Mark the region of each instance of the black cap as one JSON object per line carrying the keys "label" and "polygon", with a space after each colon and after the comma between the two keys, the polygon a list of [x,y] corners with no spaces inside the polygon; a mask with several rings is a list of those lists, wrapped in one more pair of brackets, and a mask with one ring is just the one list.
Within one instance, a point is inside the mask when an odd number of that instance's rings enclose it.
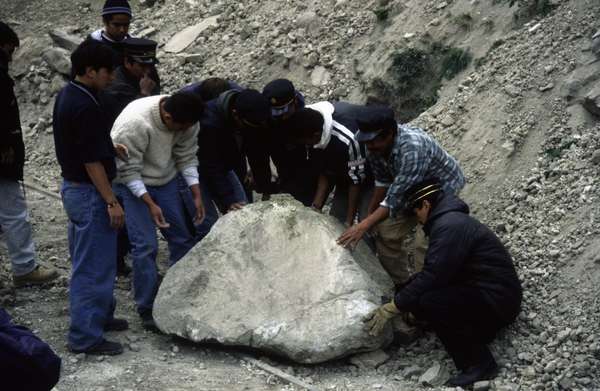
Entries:
{"label": "black cap", "polygon": [[252,89],[246,89],[238,93],[234,103],[233,108],[242,122],[249,127],[258,127],[267,123],[271,115],[269,102],[259,91]]}
{"label": "black cap", "polygon": [[157,42],[149,39],[141,38],[128,38],[123,41],[123,45],[124,51],[125,56],[131,57],[134,61],[143,64],[154,64],[158,63],[156,58],[156,54]]}
{"label": "black cap", "polygon": [[437,179],[427,179],[415,185],[410,188],[405,192],[406,202],[408,209],[412,209],[416,206],[418,202],[426,198],[426,197],[441,193],[442,191],[442,187],[440,183]]}
{"label": "black cap", "polygon": [[368,110],[361,117],[357,119],[357,124],[359,129],[354,138],[359,142],[366,142],[372,140],[376,137],[383,131],[389,129],[394,129],[397,127],[397,123],[394,118],[394,113],[392,109],[386,106],[370,106]]}
{"label": "black cap", "polygon": [[126,14],[132,17],[132,13],[131,8],[127,0],[107,0],[104,5],[101,15],[103,16],[115,14]]}
{"label": "black cap", "polygon": [[263,90],[263,94],[268,101],[272,109],[272,115],[275,117],[282,115],[288,112],[290,107],[294,102],[294,98],[296,97],[296,91],[292,81],[285,79],[275,79],[266,85]]}

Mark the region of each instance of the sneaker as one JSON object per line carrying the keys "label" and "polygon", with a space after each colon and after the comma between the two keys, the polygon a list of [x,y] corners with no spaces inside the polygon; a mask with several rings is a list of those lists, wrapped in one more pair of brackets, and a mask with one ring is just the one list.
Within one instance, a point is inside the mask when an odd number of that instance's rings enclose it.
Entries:
{"label": "sneaker", "polygon": [[58,273],[56,269],[47,267],[42,265],[37,265],[35,269],[29,273],[21,276],[13,276],[13,283],[15,287],[22,287],[30,285],[40,285],[54,280],[58,277]]}
{"label": "sneaker", "polygon": [[152,313],[153,312],[149,311],[141,314],[140,315],[142,322],[142,326],[145,330],[154,332],[155,333],[161,333],[156,324],[153,318]]}
{"label": "sneaker", "polygon": [[123,348],[122,344],[118,342],[114,342],[103,339],[101,342],[87,349],[82,350],[70,349],[72,353],[84,353],[90,355],[110,355],[108,356],[118,355],[123,353]]}
{"label": "sneaker", "polygon": [[124,319],[114,318],[113,318],[106,323],[104,327],[104,331],[124,331],[128,329],[129,327],[128,321]]}

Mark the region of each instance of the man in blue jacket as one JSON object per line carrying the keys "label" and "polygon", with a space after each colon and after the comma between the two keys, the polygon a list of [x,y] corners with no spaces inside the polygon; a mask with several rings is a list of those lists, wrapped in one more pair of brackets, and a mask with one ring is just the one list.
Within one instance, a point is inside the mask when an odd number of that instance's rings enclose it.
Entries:
{"label": "man in blue jacket", "polygon": [[454,361],[461,373],[448,381],[447,385],[455,387],[465,387],[478,381],[493,378],[497,370],[497,365],[487,345],[492,341],[499,330],[514,321],[519,312],[522,298],[522,289],[510,255],[499,239],[489,228],[470,216],[468,206],[455,195],[444,193],[438,180],[426,180],[409,189],[406,193],[408,212],[415,214],[430,239],[423,269],[398,289],[392,301],[374,310],[366,319],[368,331],[373,335],[378,335],[384,328],[388,320],[400,314],[410,312],[418,319],[429,323]]}
{"label": "man in blue jacket", "polygon": [[0,123],[0,232],[4,233],[12,266],[13,278],[14,285],[18,287],[33,284],[42,284],[50,281],[58,277],[57,271],[37,264],[31,228],[24,193],[19,182],[23,180],[23,172],[25,157],[25,152],[17,100],[14,93],[14,83],[8,72],[8,66],[14,51],[19,45],[19,39],[15,32],[5,23],[0,22],[0,108],[2,116]]}

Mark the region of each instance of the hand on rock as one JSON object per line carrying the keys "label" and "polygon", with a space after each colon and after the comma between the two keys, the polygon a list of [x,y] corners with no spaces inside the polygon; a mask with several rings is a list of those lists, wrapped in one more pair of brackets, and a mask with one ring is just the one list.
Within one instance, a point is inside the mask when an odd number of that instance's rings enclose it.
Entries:
{"label": "hand on rock", "polygon": [[385,326],[389,320],[396,316],[400,314],[400,312],[395,305],[393,301],[388,303],[381,306],[374,310],[366,316],[363,320],[365,324],[365,329],[370,335],[375,336],[380,335]]}

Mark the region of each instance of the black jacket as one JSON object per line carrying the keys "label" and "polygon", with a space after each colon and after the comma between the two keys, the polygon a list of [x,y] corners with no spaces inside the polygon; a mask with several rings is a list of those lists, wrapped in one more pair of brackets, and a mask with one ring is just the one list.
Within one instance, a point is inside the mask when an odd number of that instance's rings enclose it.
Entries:
{"label": "black jacket", "polygon": [[[110,122],[111,127],[119,115],[128,104],[137,99],[142,98],[141,91],[138,79],[131,75],[127,71],[124,66],[120,66],[116,69],[113,82],[105,89],[100,92],[99,97],[102,108],[106,112]],[[158,83],[152,92],[152,96],[160,94],[160,88]]]}
{"label": "black jacket", "polygon": [[429,247],[427,251],[423,270],[415,275],[405,286],[396,293],[394,301],[399,310],[405,311],[417,305],[420,298],[424,293],[450,286],[468,286],[478,288],[485,299],[501,319],[508,323],[514,320],[519,311],[522,297],[522,289],[510,255],[497,236],[487,227],[469,215],[469,207],[455,195],[445,195],[432,210],[424,228],[425,232],[429,237]]}
{"label": "black jacket", "polygon": [[25,158],[25,150],[21,128],[18,104],[14,92],[14,83],[8,72],[8,55],[2,50],[0,50],[0,110],[2,114],[0,118],[0,150],[4,151],[10,148],[14,153],[14,158],[12,162],[7,164],[0,163],[0,178],[18,181],[23,179],[23,170]]}

